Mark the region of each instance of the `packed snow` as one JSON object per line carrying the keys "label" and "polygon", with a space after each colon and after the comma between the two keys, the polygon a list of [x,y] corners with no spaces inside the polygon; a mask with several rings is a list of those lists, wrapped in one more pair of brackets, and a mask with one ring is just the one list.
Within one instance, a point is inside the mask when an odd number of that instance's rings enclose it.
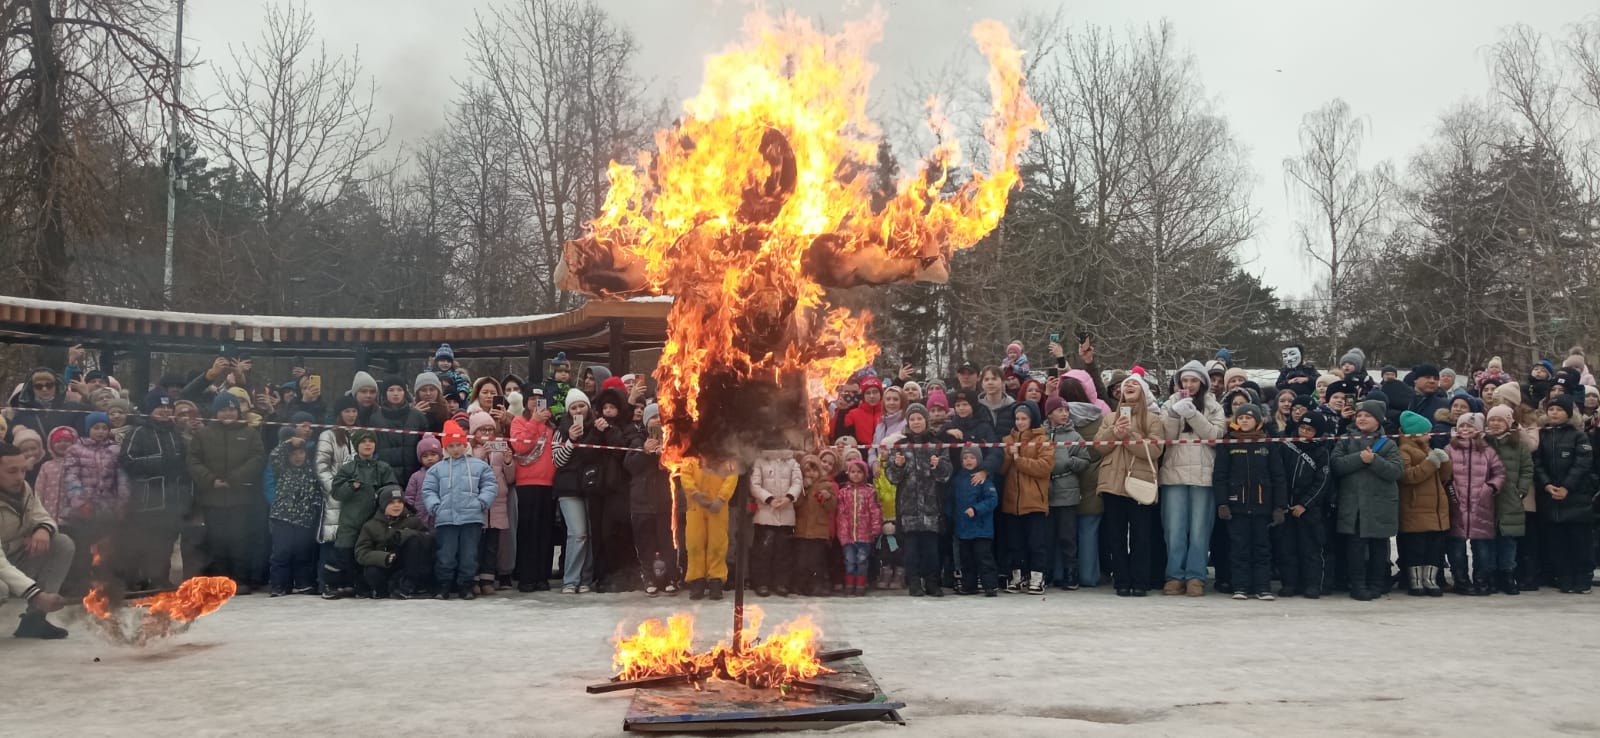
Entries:
{"label": "packed snow", "polygon": [[[906,702],[907,726],[863,725],[840,729],[838,735],[948,736],[999,735],[1541,735],[1600,733],[1592,698],[1599,648],[1590,627],[1600,598],[1541,592],[1512,597],[1426,599],[1400,596],[1364,604],[1337,596],[1320,600],[1232,601],[1223,596],[1118,598],[1103,589],[1035,596],[912,598],[886,592],[859,599],[762,599],[770,624],[808,612],[818,619],[827,640],[864,648],[866,664],[893,700]],[[166,644],[140,649],[109,645],[69,616],[72,637],[59,643],[0,639],[7,735],[456,735],[619,736],[630,694],[585,695],[583,685],[607,679],[616,625],[685,609],[697,612],[701,637],[724,637],[731,623],[731,601],[690,603],[686,597],[649,599],[641,594],[572,595],[501,593],[474,601],[322,601],[313,597],[241,597]],[[9,629],[21,607],[14,600],[0,607],[0,621]]]}

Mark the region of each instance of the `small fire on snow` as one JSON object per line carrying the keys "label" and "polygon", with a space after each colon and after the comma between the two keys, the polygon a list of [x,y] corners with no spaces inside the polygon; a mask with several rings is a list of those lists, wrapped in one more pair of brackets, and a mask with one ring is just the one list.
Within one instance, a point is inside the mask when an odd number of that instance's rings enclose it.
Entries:
{"label": "small fire on snow", "polygon": [[[174,591],[164,592],[131,601],[126,608],[116,607],[105,583],[97,582],[81,602],[101,632],[112,641],[128,645],[141,646],[185,631],[194,620],[216,611],[236,594],[237,584],[227,577],[197,577],[187,580]],[[95,550],[93,566],[98,570],[101,560],[100,551]]]}
{"label": "small fire on snow", "polygon": [[817,646],[821,632],[806,615],[779,626],[763,641],[758,635],[763,614],[760,608],[752,606],[746,609],[750,623],[745,629],[739,649],[722,640],[709,650],[696,653],[693,648],[693,616],[688,613],[676,613],[664,621],[653,618],[642,622],[631,636],[619,633],[613,660],[617,673],[614,680],[634,680],[665,676],[681,675],[698,685],[712,678],[735,681],[754,688],[776,688],[831,672],[817,660]]}

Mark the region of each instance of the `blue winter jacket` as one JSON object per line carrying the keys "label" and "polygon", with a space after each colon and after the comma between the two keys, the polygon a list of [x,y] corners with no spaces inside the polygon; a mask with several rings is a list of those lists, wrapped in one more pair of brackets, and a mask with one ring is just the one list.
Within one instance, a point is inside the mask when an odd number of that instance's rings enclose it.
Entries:
{"label": "blue winter jacket", "polygon": [[434,518],[436,526],[483,524],[486,519],[486,512],[494,502],[498,491],[498,484],[493,471],[487,463],[469,455],[458,459],[447,457],[428,469],[423,482],[423,502]]}
{"label": "blue winter jacket", "polygon": [[[999,497],[992,474],[981,486],[972,482],[973,472],[959,467],[950,479],[950,505],[948,514],[953,523],[957,538],[963,540],[994,538],[994,513],[999,504]],[[977,513],[969,518],[965,511],[970,507]]]}

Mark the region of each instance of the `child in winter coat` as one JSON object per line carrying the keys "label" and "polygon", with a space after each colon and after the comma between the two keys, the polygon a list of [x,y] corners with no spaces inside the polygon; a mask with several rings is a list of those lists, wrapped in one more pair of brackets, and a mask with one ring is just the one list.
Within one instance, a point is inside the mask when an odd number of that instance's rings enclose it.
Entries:
{"label": "child in winter coat", "polygon": [[844,550],[845,592],[847,596],[863,596],[867,588],[868,557],[875,539],[883,525],[883,517],[876,490],[868,481],[867,464],[859,458],[851,458],[846,463],[847,481],[838,490],[838,505],[835,516],[835,533]]}
{"label": "child in winter coat", "polygon": [[1515,577],[1518,554],[1518,542],[1526,530],[1524,500],[1532,493],[1534,472],[1532,456],[1524,436],[1514,428],[1514,413],[1511,407],[1497,406],[1490,409],[1487,415],[1486,441],[1496,452],[1505,471],[1506,483],[1495,497],[1496,525],[1492,560],[1495,564],[1495,587],[1505,595],[1519,595],[1520,590]]}
{"label": "child in winter coat", "polygon": [[380,490],[377,513],[361,528],[356,547],[356,561],[362,568],[364,578],[376,598],[409,599],[416,593],[416,584],[430,579],[430,565],[434,562],[433,540],[417,517],[406,504],[403,490],[396,485]]}
{"label": "child in winter coat", "polygon": [[[330,495],[339,505],[338,525],[334,541],[334,558],[340,571],[353,575],[359,571],[354,556],[354,550],[361,527],[376,513],[378,489],[397,484],[395,473],[388,465],[376,456],[377,442],[375,434],[367,429],[351,430],[348,435],[356,453],[345,460],[333,477]],[[367,594],[364,581],[359,582],[359,587],[349,585],[358,583],[346,581],[346,585],[335,590],[324,589],[323,599],[335,599],[357,593]]]}
{"label": "child in winter coat", "polygon": [[1446,487],[1452,474],[1447,451],[1430,447],[1428,436],[1433,426],[1421,415],[1407,411],[1400,415],[1401,430],[1405,435],[1399,444],[1403,462],[1403,475],[1400,481],[1400,530],[1398,542],[1401,565],[1408,575],[1410,583],[1408,594],[1414,596],[1440,596],[1438,572],[1443,560],[1445,539],[1450,526],[1449,503]]}
{"label": "child in winter coat", "polygon": [[787,596],[791,572],[790,540],[795,524],[795,504],[804,491],[802,472],[791,450],[770,450],[762,453],[753,466],[750,479],[751,504],[754,510],[754,543],[749,569],[758,595],[765,597],[776,591],[779,596]]}
{"label": "child in winter coat", "polygon": [[437,349],[434,358],[434,373],[438,375],[445,388],[452,389],[461,396],[466,397],[471,389],[470,379],[465,372],[456,367],[453,350],[446,342]]}
{"label": "child in winter coat", "polygon": [[1279,449],[1285,471],[1288,508],[1281,535],[1280,569],[1283,580],[1282,596],[1300,595],[1310,599],[1318,599],[1325,588],[1327,521],[1333,494],[1333,482],[1329,467],[1332,442],[1325,439],[1334,433],[1334,420],[1320,412],[1304,413],[1293,425],[1296,440]]}
{"label": "child in winter coat", "polygon": [[1389,540],[1398,530],[1399,481],[1405,470],[1397,445],[1383,435],[1382,421],[1387,411],[1385,403],[1368,399],[1357,406],[1352,436],[1339,440],[1331,457],[1331,469],[1339,481],[1337,533],[1348,536],[1347,551],[1351,598],[1360,601],[1370,601],[1377,598],[1379,589],[1389,577]]}
{"label": "child in winter coat", "polygon": [[120,468],[119,459],[121,450],[112,433],[108,414],[94,411],[84,419],[85,433],[67,452],[63,473],[63,490],[62,515],[57,520],[63,532],[72,537],[78,547],[72,579],[88,575],[88,567],[92,559],[92,548],[110,537],[122,519],[128,494],[127,476]]}
{"label": "child in winter coat", "polygon": [[686,501],[684,536],[686,579],[692,601],[708,597],[713,600],[721,600],[723,583],[727,576],[728,524],[728,503],[732,499],[737,482],[737,468],[732,461],[716,464],[697,458],[690,458],[680,467],[678,476]]}
{"label": "child in winter coat", "polygon": [[998,595],[998,571],[993,553],[994,513],[999,505],[999,496],[993,480],[985,475],[982,482],[975,481],[983,471],[981,467],[983,452],[978,446],[968,444],[961,449],[962,468],[951,477],[950,514],[960,550],[963,576],[956,593],[966,595],[976,594],[980,588],[988,598]]}
{"label": "child in winter coat", "polygon": [[427,531],[433,531],[435,522],[423,501],[422,488],[427,470],[443,458],[442,444],[437,434],[431,433],[423,436],[419,441],[415,452],[422,467],[411,475],[404,490],[404,496],[407,506],[414,510],[419,521]]}
{"label": "child in winter coat", "polygon": [[[898,533],[897,516],[896,486],[888,479],[887,470],[888,455],[880,455],[873,461],[873,449],[868,449],[867,462],[873,471],[872,482],[882,514],[882,523],[879,534],[874,542],[872,561],[877,567],[877,588],[882,589],[891,589],[905,586],[905,553]],[[883,441],[888,444],[898,443],[904,437],[897,432]]]}
{"label": "child in winter coat", "polygon": [[[629,475],[629,498],[634,544],[646,595],[654,598],[662,593],[672,596],[677,595],[678,567],[678,554],[673,533],[673,492],[669,470],[662,461],[663,437],[658,405],[651,404],[644,413],[645,432],[635,434],[622,464]],[[550,556],[546,551],[543,566],[548,569]],[[658,572],[655,565],[658,559],[662,562],[662,569]],[[519,553],[524,542],[519,540]]]}
{"label": "child in winter coat", "polygon": [[[1055,583],[1063,590],[1076,590],[1079,586],[1078,526],[1077,510],[1082,498],[1080,476],[1093,462],[1090,448],[1083,445],[1055,445],[1053,449],[1054,460],[1049,483],[1049,516],[1054,532],[1054,549],[1058,555],[1048,560],[1047,569],[1052,573],[1059,564],[1063,576]],[[1081,444],[1084,440],[1072,421],[1068,402],[1059,396],[1051,396],[1046,401],[1046,439],[1057,444]]]}
{"label": "child in winter coat", "polygon": [[499,491],[499,483],[488,463],[470,454],[467,435],[448,429],[443,439],[446,458],[427,470],[423,487],[424,503],[434,517],[437,543],[434,565],[436,590],[435,599],[448,600],[452,593],[458,593],[463,600],[472,600],[477,595],[472,579],[479,570],[478,557],[485,521]]}
{"label": "child in winter coat", "polygon": [[838,506],[837,489],[821,456],[806,456],[801,462],[804,492],[795,504],[794,559],[795,563],[790,588],[793,593],[814,596],[827,596],[829,585],[826,566],[829,543],[832,537],[833,519]]}
{"label": "child in winter coat", "polygon": [[1038,407],[1031,401],[1024,400],[1015,404],[1013,431],[1004,438],[1002,517],[1001,522],[1008,527],[1005,533],[1012,573],[1007,585],[1007,592],[1020,592],[1025,588],[1028,594],[1043,594],[1043,580],[1050,543],[1049,488],[1054,462],[1054,450],[1043,443],[1045,436]]}
{"label": "child in winter coat", "polygon": [[908,593],[912,596],[942,596],[938,537],[944,505],[942,497],[944,483],[948,481],[952,471],[948,453],[936,448],[914,448],[936,442],[938,438],[930,427],[926,408],[918,402],[907,410],[907,434],[900,444],[888,451],[887,479],[896,486],[897,531],[905,545]]}
{"label": "child in winter coat", "polygon": [[1580,427],[1581,419],[1575,412],[1573,397],[1560,395],[1549,399],[1545,406],[1546,420],[1537,450],[1534,454],[1536,506],[1540,520],[1540,533],[1550,552],[1557,587],[1564,593],[1585,594],[1591,592],[1593,564],[1594,491],[1591,478],[1594,450]]}
{"label": "child in winter coat", "polygon": [[[54,428],[50,433],[48,447],[49,453],[37,467],[38,471],[34,486],[41,502],[54,520],[61,521],[66,510],[65,477],[66,460],[69,452],[78,443],[79,435],[75,429],[65,426]],[[19,427],[17,431],[27,431],[26,427]]]}
{"label": "child in winter coat", "polygon": [[269,460],[273,475],[276,492],[269,511],[271,543],[269,586],[272,598],[288,594],[312,594],[316,588],[318,549],[316,537],[321,511],[322,492],[314,467],[308,460],[309,455],[305,439],[293,435],[274,449]]}
{"label": "child in winter coat", "polygon": [[1234,600],[1245,600],[1253,593],[1258,600],[1275,600],[1270,583],[1272,559],[1268,528],[1282,519],[1288,504],[1288,495],[1277,443],[1268,440],[1264,428],[1266,411],[1258,405],[1248,403],[1235,408],[1228,438],[1236,442],[1219,448],[1214,460],[1212,485],[1217,496],[1218,516],[1227,522]]}
{"label": "child in winter coat", "polygon": [[1024,353],[1023,346],[1020,341],[1014,341],[1007,345],[1006,355],[1000,366],[1004,373],[1016,376],[1020,379],[1027,379],[1031,368],[1029,357]]}
{"label": "child in winter coat", "polygon": [[509,588],[509,579],[513,568],[508,557],[502,557],[502,551],[510,553],[514,545],[511,536],[514,526],[511,517],[511,490],[514,486],[514,469],[508,443],[495,440],[500,431],[497,421],[489,413],[473,413],[470,417],[472,455],[488,464],[494,474],[496,494],[486,513],[483,533],[479,540],[478,571],[475,586],[477,594],[492,594],[497,589],[497,579],[501,580],[500,589]]}
{"label": "child in winter coat", "polygon": [[[1453,493],[1450,497],[1451,518],[1450,557],[1457,594],[1482,595],[1492,594],[1492,577],[1498,568],[1494,556],[1494,539],[1497,522],[1496,500],[1505,487],[1506,475],[1498,454],[1484,440],[1485,422],[1483,414],[1474,412],[1461,415],[1456,422],[1456,434],[1448,448],[1453,476]],[[1467,551],[1469,540],[1472,550],[1473,570],[1469,576]]]}

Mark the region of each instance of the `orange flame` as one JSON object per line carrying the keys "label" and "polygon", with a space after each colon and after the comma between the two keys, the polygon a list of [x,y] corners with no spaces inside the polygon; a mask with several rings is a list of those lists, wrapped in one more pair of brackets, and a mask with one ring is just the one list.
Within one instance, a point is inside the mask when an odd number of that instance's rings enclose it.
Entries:
{"label": "orange flame", "polygon": [[561,286],[599,296],[674,294],[667,341],[656,372],[667,434],[666,463],[675,470],[688,450],[679,433],[701,419],[702,378],[712,373],[740,382],[755,380],[784,386],[803,376],[807,395],[817,403],[810,419],[813,434],[824,433],[822,397],[877,356],[878,347],[867,338],[868,317],[828,305],[825,288],[914,280],[945,281],[951,251],[971,246],[995,228],[1019,179],[1016,161],[1031,133],[1044,127],[1038,108],[1025,92],[1021,60],[1004,27],[989,20],[976,25],[972,34],[989,61],[993,108],[983,130],[989,146],[988,173],[976,172],[952,194],[944,192],[950,168],[960,163],[960,143],[945,138],[883,208],[873,209],[870,184],[880,133],[866,115],[867,91],[874,71],[866,50],[881,37],[881,18],[850,24],[832,35],[791,14],[776,19],[757,13],[746,20],[747,43],[707,59],[704,85],[673,128],[656,133],[654,154],[640,154],[636,167],[612,162],[608,197],[585,237],[569,242],[557,276]]}
{"label": "orange flame", "polygon": [[816,658],[820,630],[805,615],[780,627],[764,641],[758,637],[762,614],[760,608],[751,606],[746,609],[751,623],[744,630],[742,646],[736,653],[725,640],[706,652],[696,653],[693,649],[693,616],[686,612],[670,616],[666,622],[652,618],[641,623],[632,636],[619,636],[613,658],[617,681],[682,674],[697,682],[714,677],[740,682],[757,688],[776,687],[829,672]]}
{"label": "orange flame", "polygon": [[[104,583],[97,582],[81,602],[87,612],[95,617],[101,631],[114,641],[135,645],[140,645],[181,632],[189,623],[220,608],[237,593],[237,584],[228,577],[194,577],[183,582],[177,590],[135,600],[127,604],[139,613],[136,622],[125,624],[122,611],[114,609]],[[96,549],[95,564],[101,560]]]}

